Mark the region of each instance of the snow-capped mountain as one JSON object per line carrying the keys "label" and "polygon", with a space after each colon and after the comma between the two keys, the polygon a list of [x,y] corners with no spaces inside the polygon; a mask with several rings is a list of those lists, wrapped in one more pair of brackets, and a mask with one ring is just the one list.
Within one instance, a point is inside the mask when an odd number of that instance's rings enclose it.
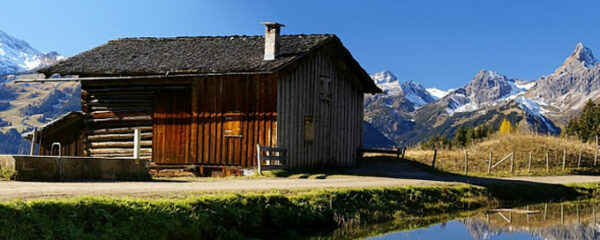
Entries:
{"label": "snow-capped mountain", "polygon": [[579,43],[573,52],[552,74],[539,78],[534,86],[527,92],[526,97],[539,104],[543,113],[557,122],[564,123],[570,119],[574,114],[578,113],[588,100],[596,100],[600,99],[600,62],[595,58],[590,49]]}
{"label": "snow-capped mountain", "polygon": [[[411,82],[401,83],[388,70],[371,76],[387,94],[365,98],[365,120],[398,144],[414,144],[436,134],[452,136],[459,125],[473,125],[490,124],[496,126],[502,118],[508,118],[514,123],[519,123],[520,129],[545,133],[559,134],[561,125],[580,112],[585,103],[589,100],[600,101],[600,62],[594,57],[592,50],[579,43],[575,49],[553,73],[532,81],[526,81],[508,77],[490,70],[480,70],[468,84],[460,88],[444,91],[435,88],[423,89],[434,101],[430,101],[408,89],[413,89]],[[422,89],[415,87],[416,93]]]}
{"label": "snow-capped mountain", "polygon": [[437,99],[419,83],[412,81],[406,81],[401,83],[395,75],[389,70],[384,71],[372,74],[371,77],[383,91],[383,94],[375,95],[375,98],[380,98],[389,99],[385,101],[390,103],[390,107],[393,107],[392,99],[397,99],[406,102],[410,105],[412,105],[413,110],[423,105],[433,102]]}
{"label": "snow-capped mountain", "polygon": [[64,58],[55,52],[43,53],[31,47],[26,41],[18,39],[9,35],[2,31],[0,31],[0,75],[12,74],[30,71],[53,63]]}
{"label": "snow-capped mountain", "polygon": [[[365,128],[365,132],[375,129],[383,133],[388,138],[393,139],[407,129],[411,128],[414,124],[412,117],[416,109],[417,109],[438,99],[430,94],[421,84],[411,81],[400,82],[396,76],[390,71],[382,71],[371,75],[372,78],[383,91],[383,93],[375,95],[366,95],[364,104],[365,112],[365,120],[370,124],[371,128]],[[365,133],[365,137],[370,134],[375,135],[370,133]],[[364,142],[368,146],[370,146],[368,142]]]}
{"label": "snow-capped mountain", "polygon": [[25,153],[29,143],[21,137],[21,133],[29,130],[33,127],[39,126],[64,113],[70,111],[80,110],[80,84],[75,82],[58,83],[54,82],[40,83],[16,83],[12,80],[24,77],[23,75],[31,73],[37,69],[54,63],[65,58],[56,52],[44,53],[32,47],[25,41],[16,38],[0,31],[0,153]]}
{"label": "snow-capped mountain", "polygon": [[456,89],[441,99],[440,103],[444,105],[446,112],[451,115],[457,112],[468,112],[481,110],[507,103],[508,101],[513,100],[525,93],[528,89],[532,87],[534,83],[511,78],[493,71],[485,70],[481,70],[476,75],[471,82],[461,88]]}

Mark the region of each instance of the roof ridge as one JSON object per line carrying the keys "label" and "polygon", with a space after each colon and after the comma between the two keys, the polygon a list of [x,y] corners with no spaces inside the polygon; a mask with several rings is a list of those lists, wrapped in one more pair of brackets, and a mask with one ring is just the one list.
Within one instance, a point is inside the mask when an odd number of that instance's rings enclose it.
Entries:
{"label": "roof ridge", "polygon": [[[198,39],[211,39],[234,38],[264,38],[264,35],[226,35],[228,36],[222,35],[224,36],[186,36],[164,37],[126,37],[109,40],[109,42],[124,41],[134,41],[155,40],[175,40]],[[308,37],[317,36],[326,36],[331,37],[336,35],[329,33],[325,33],[323,34],[284,34],[280,37],[289,37],[304,36]]]}

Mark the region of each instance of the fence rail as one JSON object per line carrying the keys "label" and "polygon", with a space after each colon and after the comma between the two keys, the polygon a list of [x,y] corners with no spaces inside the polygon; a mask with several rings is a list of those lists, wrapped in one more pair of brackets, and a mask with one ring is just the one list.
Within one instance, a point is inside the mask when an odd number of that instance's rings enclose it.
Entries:
{"label": "fence rail", "polygon": [[359,156],[361,157],[365,155],[363,154],[370,153],[376,153],[391,154],[395,154],[397,158],[404,159],[404,156],[406,151],[406,147],[401,147],[403,148],[393,149],[360,149],[359,152]]}
{"label": "fence rail", "polygon": [[[481,170],[485,172],[486,165],[487,165],[487,174],[491,174],[492,170],[496,168],[509,159],[509,169],[511,174],[515,174],[515,168],[526,169],[527,174],[531,172],[533,162],[541,163],[539,160],[535,160],[533,152],[511,152],[494,163],[493,160],[494,153],[489,151],[489,159],[483,160],[484,167]],[[572,162],[569,166],[578,168],[582,167],[582,163],[583,159],[581,150],[568,151],[567,149],[563,149],[561,158],[558,152],[554,151],[552,163],[552,168],[555,168],[565,170],[568,165],[567,162]],[[394,149],[361,149],[358,151],[361,158],[367,153],[396,155],[395,156],[400,159],[404,159],[407,148],[405,147]],[[461,159],[456,159],[452,161],[458,163],[464,172],[465,176],[469,174],[473,161],[481,163],[475,159],[481,158],[481,151],[478,155],[466,150],[464,152],[464,164],[460,164]],[[541,161],[545,166],[546,173],[550,173],[551,161],[549,152],[545,152]],[[587,158],[592,166],[596,166],[598,159],[598,145],[596,145],[596,151],[593,157]],[[437,149],[433,149],[433,157],[431,160],[431,167],[436,168],[436,160],[440,154]],[[515,160],[517,153],[523,153],[518,156],[523,156],[520,167],[515,164]],[[426,159],[419,158],[420,163],[421,162]],[[455,168],[451,171],[461,171]],[[574,159],[569,161],[568,158]],[[475,164],[476,167],[481,165]],[[570,155],[566,154],[570,151]],[[518,171],[522,172],[523,170]]]}

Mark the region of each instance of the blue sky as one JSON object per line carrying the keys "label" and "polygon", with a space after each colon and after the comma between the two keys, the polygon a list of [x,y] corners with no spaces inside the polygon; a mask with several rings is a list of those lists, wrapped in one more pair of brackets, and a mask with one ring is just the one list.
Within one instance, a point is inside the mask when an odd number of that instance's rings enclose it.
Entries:
{"label": "blue sky", "polygon": [[151,36],[156,37],[206,35],[261,35],[264,30],[259,21],[277,21],[287,25],[283,30],[283,34],[306,33],[333,33],[338,35],[365,69],[369,72],[391,70],[402,80],[414,80],[428,87],[435,86],[444,89],[458,87],[467,84],[480,69],[490,69],[511,77],[531,80],[552,72],[571,52],[579,41],[600,53],[600,1],[520,1],[516,0],[492,1],[441,1],[416,0],[412,1],[317,1],[313,0],[291,1],[253,1],[131,0],[70,0],[36,1],[21,0],[3,2],[3,12],[0,16],[0,30],[29,42],[33,47],[45,52],[55,50],[68,57],[119,37]]}

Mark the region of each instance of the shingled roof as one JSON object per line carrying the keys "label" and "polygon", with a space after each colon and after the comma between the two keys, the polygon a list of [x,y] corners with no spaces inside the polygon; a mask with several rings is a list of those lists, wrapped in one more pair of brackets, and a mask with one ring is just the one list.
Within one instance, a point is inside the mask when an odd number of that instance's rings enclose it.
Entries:
{"label": "shingled roof", "polygon": [[120,74],[124,75],[141,74],[190,73],[259,72],[270,72],[276,70],[313,49],[332,39],[334,35],[322,34],[324,35],[282,35],[280,41],[280,56],[271,61],[264,61],[264,36],[194,37],[160,38],[127,38],[112,40],[105,44],[67,59],[55,65],[39,70],[40,73],[49,74],[59,73],[63,75],[98,74]]}
{"label": "shingled roof", "polygon": [[[274,60],[264,61],[264,36],[210,36],[163,38],[125,38],[112,40],[105,44],[79,54],[37,71],[49,76],[54,74],[67,75],[105,76],[110,75],[147,75],[192,73],[201,74],[236,73],[269,73],[278,71],[308,53],[333,40],[337,40],[341,46],[341,42],[334,34],[315,34],[311,35],[281,35],[280,40],[280,55]],[[348,51],[344,49],[359,72],[362,78],[368,78],[368,75],[352,57]],[[380,91],[369,78],[362,81],[371,81],[365,86],[368,88],[367,92],[376,92]]]}

